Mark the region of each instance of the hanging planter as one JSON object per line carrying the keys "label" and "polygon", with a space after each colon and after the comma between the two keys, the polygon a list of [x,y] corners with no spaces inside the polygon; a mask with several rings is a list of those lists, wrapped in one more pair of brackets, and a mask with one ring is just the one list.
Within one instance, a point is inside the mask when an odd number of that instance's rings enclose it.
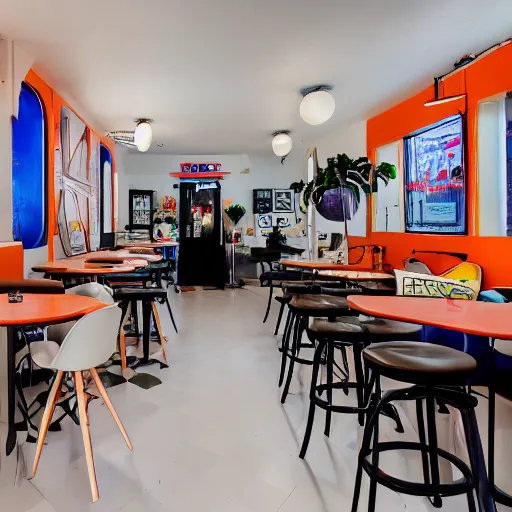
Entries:
{"label": "hanging planter", "polygon": [[338,188],[328,190],[324,193],[319,204],[316,205],[317,212],[323,217],[328,220],[338,222],[343,222],[346,220],[351,220],[357,210],[358,204],[355,199],[353,191],[347,188]]}
{"label": "hanging planter", "polygon": [[303,201],[306,209],[310,202],[314,205],[319,214],[329,220],[341,222],[345,222],[352,219],[360,204],[361,193],[368,194],[378,191],[378,180],[380,179],[387,185],[390,179],[396,179],[396,170],[395,166],[385,162],[376,167],[365,156],[354,160],[350,158],[345,154],[338,154],[336,158],[327,158],[327,165],[325,169],[318,168],[316,177],[305,186],[303,182],[291,184],[291,188],[299,192],[303,191]]}

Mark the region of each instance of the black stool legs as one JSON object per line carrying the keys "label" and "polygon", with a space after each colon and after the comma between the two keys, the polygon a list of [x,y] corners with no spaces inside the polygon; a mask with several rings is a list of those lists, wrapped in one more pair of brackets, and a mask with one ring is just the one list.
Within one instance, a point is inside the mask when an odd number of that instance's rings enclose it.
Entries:
{"label": "black stool legs", "polygon": [[[316,407],[320,407],[326,411],[326,417],[324,431],[324,435],[329,436],[330,432],[332,413],[341,413],[358,414],[359,421],[364,421],[364,415],[366,411],[364,373],[361,354],[364,346],[362,342],[351,343],[347,342],[337,342],[323,338],[319,338],[317,343],[313,360],[313,366],[311,384],[309,396],[310,404],[306,429],[299,456],[303,460],[307,451],[313,427]],[[352,346],[354,351],[356,382],[350,382],[348,372],[345,380],[334,382],[334,369],[338,367],[334,360],[335,349],[339,349],[343,354],[347,346]],[[336,388],[345,390],[356,388],[357,406],[339,405],[333,405],[333,392]],[[327,384],[318,383],[318,377],[325,352],[325,358],[327,377]],[[320,397],[326,391],[326,400]],[[373,387],[373,378],[368,386]]]}
{"label": "black stool legs", "polygon": [[[411,388],[388,392],[384,397],[380,399],[379,377],[377,377],[376,392],[372,397],[368,412],[370,417],[365,426],[362,444],[359,454],[352,508],[352,512],[357,512],[363,471],[370,477],[370,487],[368,511],[375,512],[377,484],[381,484],[393,491],[418,496],[433,497],[433,503],[441,504],[441,496],[453,496],[466,493],[469,511],[474,512],[476,508],[474,498],[475,478],[471,469],[460,459],[446,451],[438,448],[435,424],[435,400],[439,398],[447,404],[460,410],[466,424],[472,417],[475,422],[474,415],[468,414],[477,404],[476,398],[466,393],[460,388],[452,389],[418,385]],[[397,400],[416,400],[418,418],[423,419],[422,400],[427,399],[427,416],[428,442],[425,444],[425,431],[420,432],[420,442],[378,442],[379,417],[385,405]],[[406,481],[392,476],[378,468],[379,453],[390,450],[412,450],[421,452],[424,471],[424,483]],[[451,483],[440,483],[438,460],[439,456],[448,461],[462,473],[462,479]],[[468,436],[466,440],[470,458],[473,449],[471,437]]]}

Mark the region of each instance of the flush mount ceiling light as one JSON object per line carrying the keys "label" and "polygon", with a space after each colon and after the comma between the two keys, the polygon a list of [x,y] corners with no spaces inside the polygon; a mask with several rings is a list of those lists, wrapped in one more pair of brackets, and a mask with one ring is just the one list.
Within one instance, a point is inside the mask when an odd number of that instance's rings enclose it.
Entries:
{"label": "flush mount ceiling light", "polygon": [[335,101],[333,97],[328,91],[332,90],[332,86],[324,85],[319,85],[313,87],[305,88],[300,91],[303,96],[299,111],[301,118],[307,123],[311,125],[319,125],[331,118],[335,110]]}
{"label": "flush mount ceiling light", "polygon": [[142,152],[146,152],[150,148],[152,141],[152,130],[151,123],[154,122],[150,119],[137,119],[136,121],[137,125],[134,131],[126,130],[120,130],[108,132],[106,135],[112,139],[117,143],[124,146],[137,149]]}
{"label": "flush mount ceiling light", "polygon": [[152,133],[151,120],[147,119],[139,119],[134,133],[134,142],[140,152],[146,152],[150,148],[152,141]]}
{"label": "flush mount ceiling light", "polygon": [[447,96],[440,98],[439,95],[439,85],[442,79],[442,77],[434,79],[434,99],[426,102],[425,101],[424,106],[427,107],[434,106],[454,101],[465,98],[467,94],[463,94],[452,96]]}
{"label": "flush mount ceiling light", "polygon": [[284,130],[283,130],[273,133],[272,148],[276,155],[282,157],[281,163],[283,163],[288,155],[291,151],[293,145],[292,140],[289,134],[291,132]]}

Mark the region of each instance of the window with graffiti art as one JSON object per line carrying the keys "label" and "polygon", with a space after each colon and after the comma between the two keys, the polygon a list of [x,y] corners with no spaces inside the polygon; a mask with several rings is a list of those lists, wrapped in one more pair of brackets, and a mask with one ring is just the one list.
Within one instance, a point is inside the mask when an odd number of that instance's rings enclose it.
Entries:
{"label": "window with graffiti art", "polygon": [[12,125],[12,191],[13,213],[13,240],[22,241],[24,249],[32,249],[46,245],[46,203],[45,199],[46,185],[46,156],[45,115],[42,103],[36,91],[23,81],[19,98],[18,118],[13,118]]}
{"label": "window with graffiti art", "polygon": [[466,230],[466,192],[464,170],[464,142],[463,117],[458,115],[446,119],[404,138],[405,180],[405,200],[406,232],[452,234],[464,234]]}

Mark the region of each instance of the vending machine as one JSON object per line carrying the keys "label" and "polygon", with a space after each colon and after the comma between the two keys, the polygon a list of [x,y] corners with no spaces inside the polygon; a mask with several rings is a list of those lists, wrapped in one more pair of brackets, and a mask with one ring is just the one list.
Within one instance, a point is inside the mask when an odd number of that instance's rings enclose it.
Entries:
{"label": "vending machine", "polygon": [[180,180],[180,191],[179,218],[180,248],[178,262],[178,278],[180,286],[192,286],[199,285],[223,288],[226,281],[226,264],[223,234],[222,215],[221,184],[216,180]]}

